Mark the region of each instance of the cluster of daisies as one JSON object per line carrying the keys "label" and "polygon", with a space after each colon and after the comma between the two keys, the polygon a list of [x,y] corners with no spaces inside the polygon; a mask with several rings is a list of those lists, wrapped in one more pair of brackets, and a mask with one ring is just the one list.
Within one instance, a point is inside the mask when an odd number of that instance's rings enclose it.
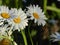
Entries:
{"label": "cluster of daisies", "polygon": [[[13,8],[10,9],[6,6],[0,6],[0,40],[4,39],[2,38],[7,38],[11,40],[12,42],[13,40],[11,36],[13,32],[13,31],[18,30],[18,31],[23,30],[27,25],[28,27],[28,20],[34,20],[34,23],[38,23],[36,24],[44,26],[46,23],[45,19],[46,20],[47,20],[46,16],[45,16],[43,11],[42,13],[42,9],[37,5],[29,5],[31,6],[27,7],[28,11],[27,9],[26,14],[20,7],[19,9]],[[16,45],[17,45],[15,42],[13,43]],[[29,17],[30,16],[30,18],[26,18]]]}

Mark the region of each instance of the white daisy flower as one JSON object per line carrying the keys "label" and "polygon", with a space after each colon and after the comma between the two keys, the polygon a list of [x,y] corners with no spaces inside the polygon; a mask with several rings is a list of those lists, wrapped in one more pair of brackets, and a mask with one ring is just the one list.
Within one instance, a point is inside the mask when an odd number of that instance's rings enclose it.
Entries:
{"label": "white daisy flower", "polygon": [[21,8],[17,10],[18,9],[13,8],[15,9],[11,9],[15,11],[15,12],[12,14],[16,16],[14,17],[13,18],[11,22],[13,31],[14,29],[14,32],[17,28],[19,32],[21,30],[19,29],[24,29],[28,24],[27,25],[28,20],[26,15]]}
{"label": "white daisy flower", "polygon": [[60,34],[58,32],[54,32],[56,33],[49,36],[53,39],[51,39],[53,42],[58,41],[60,41]]}
{"label": "white daisy flower", "polygon": [[2,22],[1,21],[5,21],[6,19],[10,24],[11,21],[12,16],[13,17],[12,13],[15,11],[10,11],[8,7],[4,6],[0,6],[0,21],[1,22],[0,25],[2,25],[4,23]]}
{"label": "white daisy flower", "polygon": [[10,18],[9,10],[8,7],[4,6],[0,6],[0,17],[6,19]]}
{"label": "white daisy flower", "polygon": [[28,8],[27,6],[28,10],[26,13],[27,13],[27,16],[31,16],[30,19],[31,20],[35,19],[34,20],[34,22],[39,24],[37,25],[41,25],[42,23],[43,27],[46,23],[45,20],[47,19],[44,14],[45,13],[41,11],[43,10],[39,7],[38,6],[37,4],[36,6],[34,5],[32,6],[31,4]]}
{"label": "white daisy flower", "polygon": [[5,26],[0,27],[0,41],[5,38],[7,38],[11,40],[12,42],[13,40],[11,36],[13,32],[14,31],[9,30],[9,28],[7,28],[7,25]]}
{"label": "white daisy flower", "polygon": [[[0,27],[0,42],[6,35],[7,37],[6,27]],[[3,38],[3,36],[4,36],[4,37]]]}

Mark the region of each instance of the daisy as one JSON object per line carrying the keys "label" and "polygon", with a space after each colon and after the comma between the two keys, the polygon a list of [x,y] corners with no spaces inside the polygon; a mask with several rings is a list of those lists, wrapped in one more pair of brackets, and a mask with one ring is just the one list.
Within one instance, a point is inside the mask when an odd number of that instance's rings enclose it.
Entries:
{"label": "daisy", "polygon": [[[14,40],[13,42],[13,39],[11,36],[12,33],[9,29],[8,33],[6,30],[7,30],[6,26],[4,27],[0,27],[0,45],[4,45],[2,44],[6,45],[12,43],[12,41],[14,45],[18,45],[17,44]],[[11,44],[11,45],[12,45],[12,44]]]}
{"label": "daisy", "polygon": [[1,41],[5,38],[11,40],[9,41],[13,41],[13,38],[11,36],[13,32],[14,31],[8,30],[10,29],[6,27],[8,26],[4,26],[0,27],[0,41]]}
{"label": "daisy", "polygon": [[0,21],[1,23],[0,24],[1,25],[4,23],[2,22],[1,21],[5,21],[6,20],[10,23],[11,22],[11,18],[13,17],[12,13],[15,11],[10,11],[8,7],[6,6],[0,6]]}
{"label": "daisy", "polygon": [[14,17],[13,18],[11,22],[13,31],[17,30],[20,31],[20,29],[24,29],[28,24],[27,25],[28,20],[26,15],[22,9],[21,8],[17,10],[18,9],[13,8],[15,9],[11,9],[15,11],[15,12],[12,14],[16,16]]}
{"label": "daisy", "polygon": [[47,19],[44,14],[45,13],[41,11],[43,10],[39,7],[38,6],[37,4],[36,6],[34,5],[32,6],[31,4],[28,8],[27,6],[28,10],[26,13],[28,17],[29,16],[30,16],[30,20],[33,20],[34,18],[34,22],[37,23],[39,24],[37,25],[41,25],[42,23],[43,27],[46,23],[45,20]]}
{"label": "daisy", "polygon": [[5,27],[3,28],[4,27],[0,27],[0,42],[3,38],[1,37],[6,36],[7,36],[7,33],[5,31]]}
{"label": "daisy", "polygon": [[0,6],[0,17],[6,19],[10,18],[9,10],[8,7],[4,6]]}
{"label": "daisy", "polygon": [[60,34],[58,32],[54,32],[56,33],[49,36],[53,39],[51,39],[53,42],[58,41],[60,41]]}
{"label": "daisy", "polygon": [[0,29],[0,40],[8,36],[6,30],[7,30],[6,26],[4,27],[5,26],[1,26]]}

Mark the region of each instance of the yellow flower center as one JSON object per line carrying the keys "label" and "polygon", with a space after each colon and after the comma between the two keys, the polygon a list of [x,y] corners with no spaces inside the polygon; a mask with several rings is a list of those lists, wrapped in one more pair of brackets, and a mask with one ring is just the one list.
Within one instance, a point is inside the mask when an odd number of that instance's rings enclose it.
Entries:
{"label": "yellow flower center", "polygon": [[1,13],[1,15],[2,17],[7,19],[11,17],[10,16],[8,13]]}
{"label": "yellow flower center", "polygon": [[34,18],[39,19],[39,15],[37,13],[33,13]]}
{"label": "yellow flower center", "polygon": [[11,41],[8,39],[2,39],[4,40],[0,41],[0,45],[10,45]]}
{"label": "yellow flower center", "polygon": [[21,22],[21,18],[19,17],[15,18],[12,20],[16,23],[20,23]]}

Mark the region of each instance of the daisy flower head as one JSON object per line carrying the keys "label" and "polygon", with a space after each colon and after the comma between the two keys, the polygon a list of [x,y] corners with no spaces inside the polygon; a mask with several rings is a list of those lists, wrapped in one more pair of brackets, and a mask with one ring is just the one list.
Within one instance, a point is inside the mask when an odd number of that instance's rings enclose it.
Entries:
{"label": "daisy flower head", "polygon": [[28,22],[27,16],[26,15],[22,9],[20,8],[21,9],[16,10],[18,9],[13,9],[15,12],[12,14],[16,16],[15,17],[14,16],[11,22],[13,31],[15,31],[17,29],[19,32],[21,28],[22,29],[23,29],[27,26],[28,26],[27,22]]}
{"label": "daisy flower head", "polygon": [[13,38],[11,37],[12,33],[13,32],[6,27],[8,26],[4,26],[0,27],[0,41],[4,39],[5,38],[9,39],[9,40],[13,41]]}
{"label": "daisy flower head", "polygon": [[[12,13],[15,11],[10,11],[8,7],[6,6],[0,6],[0,22],[3,21],[7,20],[10,24],[11,20],[12,16],[13,17]],[[3,24],[2,22],[1,24]]]}
{"label": "daisy flower head", "polygon": [[60,34],[57,32],[55,32],[55,34],[50,35],[51,39],[53,42],[58,41],[60,41]]}
{"label": "daisy flower head", "polygon": [[0,6],[0,17],[6,19],[10,18],[9,9],[8,7],[4,6]]}
{"label": "daisy flower head", "polygon": [[45,20],[47,19],[44,14],[45,13],[41,11],[43,10],[39,7],[37,6],[39,5],[34,6],[36,5],[29,5],[31,6],[27,7],[28,9],[27,13],[26,11],[27,16],[30,16],[30,20],[33,20],[34,18],[34,22],[37,23],[39,24],[37,25],[41,25],[42,23],[43,27],[46,23]]}

